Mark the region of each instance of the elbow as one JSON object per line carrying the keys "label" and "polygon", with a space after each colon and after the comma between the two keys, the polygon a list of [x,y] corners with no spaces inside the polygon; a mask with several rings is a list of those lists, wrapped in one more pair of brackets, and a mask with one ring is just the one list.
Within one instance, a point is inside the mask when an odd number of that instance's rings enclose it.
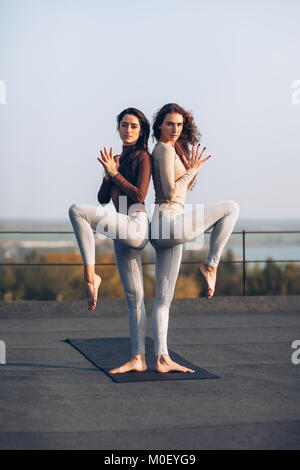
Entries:
{"label": "elbow", "polygon": [[98,201],[100,205],[107,204],[110,202],[108,199],[98,199]]}
{"label": "elbow", "polygon": [[138,192],[136,195],[135,199],[134,197],[134,202],[137,203],[142,204],[144,202],[145,198],[145,194],[142,192]]}
{"label": "elbow", "polygon": [[105,204],[109,202],[109,198],[107,197],[105,197],[99,193],[98,192],[98,196],[97,198],[99,203],[101,204]]}
{"label": "elbow", "polygon": [[167,190],[165,194],[166,201],[167,200],[171,200],[173,198],[174,194],[174,189],[170,188],[172,189]]}

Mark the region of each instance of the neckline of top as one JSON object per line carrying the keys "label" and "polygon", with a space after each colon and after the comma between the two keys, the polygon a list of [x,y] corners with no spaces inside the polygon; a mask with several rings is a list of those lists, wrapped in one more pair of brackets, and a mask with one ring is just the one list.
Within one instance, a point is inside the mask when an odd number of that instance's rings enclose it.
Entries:
{"label": "neckline of top", "polygon": [[160,142],[160,141],[156,143],[156,145],[160,144],[162,145],[166,145],[169,149],[169,147],[176,153],[175,147],[173,145],[169,144],[168,144],[165,142]]}
{"label": "neckline of top", "polygon": [[175,152],[175,146],[171,145],[171,144],[159,141],[156,143],[159,144],[165,145],[169,147],[171,147]]}
{"label": "neckline of top", "polygon": [[122,148],[122,153],[126,152],[127,151],[133,147],[135,146],[129,145],[123,145]]}
{"label": "neckline of top", "polygon": [[175,155],[175,159],[176,157],[180,158],[175,149],[175,147],[170,144],[159,141],[155,144],[157,145],[160,144],[164,146],[167,146],[169,149],[169,146],[172,150],[173,149]]}

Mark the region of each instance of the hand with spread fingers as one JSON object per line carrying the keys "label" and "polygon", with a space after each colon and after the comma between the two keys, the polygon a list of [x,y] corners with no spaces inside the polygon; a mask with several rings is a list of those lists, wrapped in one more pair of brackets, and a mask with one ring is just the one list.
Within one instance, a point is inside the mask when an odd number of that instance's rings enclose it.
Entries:
{"label": "hand with spread fingers", "polygon": [[195,145],[192,146],[192,151],[191,155],[187,158],[183,153],[181,156],[183,159],[188,168],[193,168],[197,169],[197,173],[201,167],[210,157],[211,159],[211,155],[202,160],[202,157],[206,149],[206,147],[204,147],[200,154],[200,143],[199,145],[198,143],[197,148],[195,153]]}
{"label": "hand with spread fingers", "polygon": [[106,147],[104,147],[104,149],[100,151],[101,157],[96,158],[98,159],[98,160],[103,166],[105,170],[106,175],[108,175],[111,177],[113,177],[118,173],[119,161],[115,161],[113,154],[113,148],[111,147],[109,153]]}

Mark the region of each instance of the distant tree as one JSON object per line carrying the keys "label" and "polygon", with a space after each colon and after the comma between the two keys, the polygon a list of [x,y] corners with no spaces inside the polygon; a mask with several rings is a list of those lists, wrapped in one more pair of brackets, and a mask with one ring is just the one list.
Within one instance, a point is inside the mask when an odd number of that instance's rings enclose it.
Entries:
{"label": "distant tree", "polygon": [[287,264],[286,264],[283,270],[283,277],[285,281],[284,286],[284,290],[283,288],[282,294],[292,294],[296,295],[296,294],[300,295],[300,266],[293,263],[289,263]]}
{"label": "distant tree", "polygon": [[242,286],[241,265],[233,262],[235,258],[233,250],[229,248],[222,257],[218,267],[217,276],[215,295],[241,295],[242,291]]}
{"label": "distant tree", "polygon": [[249,267],[252,265],[246,264],[246,277],[247,281],[246,285],[247,295],[264,295],[265,290],[265,286],[263,277],[263,273],[260,267],[260,263],[254,263],[254,265],[252,269]]}
{"label": "distant tree", "polygon": [[176,284],[174,295],[175,298],[198,298],[201,291],[201,287],[199,282],[195,279],[195,275],[193,274],[188,275],[182,274],[181,273],[178,277]]}
{"label": "distant tree", "polygon": [[221,261],[224,261],[223,268],[224,275],[225,274],[229,274],[233,276],[239,273],[238,264],[234,263],[235,259],[235,255],[233,250],[230,248],[228,248],[225,253],[225,254],[221,259]]}
{"label": "distant tree", "polygon": [[[80,253],[71,251],[40,254],[37,250],[33,250],[25,256],[25,263],[45,263],[45,266],[0,266],[0,299],[5,301],[16,300],[80,300],[85,299],[83,276],[83,267]],[[262,268],[259,263],[253,263],[252,268],[250,263],[246,265],[247,283],[247,295],[277,295],[300,294],[300,266],[294,263],[288,263],[282,267],[269,258]],[[181,297],[193,298],[205,295],[205,283],[196,266],[201,258],[198,253],[191,250],[184,253],[184,260],[192,263],[181,264],[180,273],[177,280],[174,296]],[[96,263],[104,264],[96,267],[96,272],[100,274],[102,278],[99,294],[101,298],[124,298],[124,291],[115,261],[113,251],[105,254],[96,253]],[[242,295],[242,264],[226,262],[220,262],[218,270],[215,295]],[[143,269],[143,274],[145,298],[153,298],[155,294],[155,265],[144,264]],[[229,248],[224,255],[221,261],[234,261],[234,253]],[[147,263],[148,255],[145,250],[142,255],[143,262]],[[69,266],[63,266],[63,263],[74,263],[79,265]],[[59,263],[52,266],[46,263]],[[18,262],[12,258],[11,263]]]}
{"label": "distant tree", "polygon": [[265,294],[270,295],[274,294],[274,295],[282,293],[282,286],[284,281],[281,268],[278,264],[271,262],[267,262],[273,260],[273,257],[268,257],[266,261],[265,267],[263,268],[262,273],[264,284],[265,289]]}

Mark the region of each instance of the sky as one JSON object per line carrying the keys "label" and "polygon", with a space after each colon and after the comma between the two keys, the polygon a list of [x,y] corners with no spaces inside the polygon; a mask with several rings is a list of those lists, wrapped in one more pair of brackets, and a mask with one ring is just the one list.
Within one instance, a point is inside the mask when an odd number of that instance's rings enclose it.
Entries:
{"label": "sky", "polygon": [[[186,198],[187,203],[206,203],[233,199],[240,205],[240,218],[271,219],[300,219],[299,177],[300,173],[300,73],[299,56],[300,30],[299,26],[300,4],[298,0],[159,0],[144,1],[134,0],[0,0],[0,219],[68,220],[68,209],[72,203],[98,204],[97,195],[103,176],[103,169],[97,158],[100,148],[113,146],[115,153],[121,152],[121,142],[116,129],[116,116],[125,108],[132,106],[142,109],[151,123],[154,114],[166,103],[175,102],[192,112],[202,136],[201,143],[212,156],[201,168],[196,185]],[[149,208],[154,201],[152,182],[145,202]],[[149,143],[150,152],[155,144],[151,136]]]}

